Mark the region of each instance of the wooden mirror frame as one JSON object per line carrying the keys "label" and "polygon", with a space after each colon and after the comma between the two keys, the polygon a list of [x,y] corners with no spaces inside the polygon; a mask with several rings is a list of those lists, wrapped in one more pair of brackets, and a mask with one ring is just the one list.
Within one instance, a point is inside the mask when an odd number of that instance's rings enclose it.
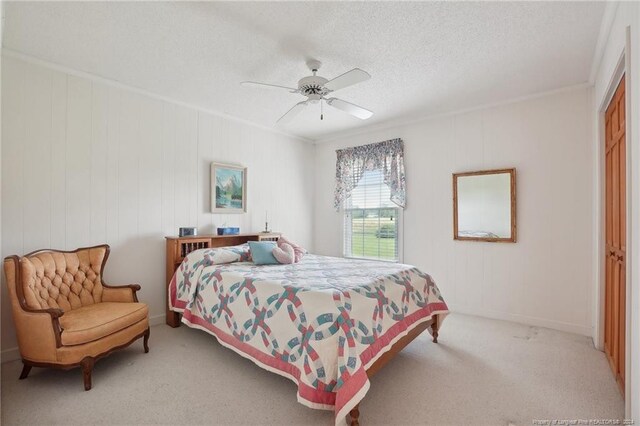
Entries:
{"label": "wooden mirror frame", "polygon": [[[516,168],[510,168],[508,169],[498,169],[458,173],[453,173],[453,208],[454,240],[467,241],[500,242],[516,243]],[[458,235],[458,204],[457,183],[458,177],[498,174],[505,174],[510,173],[511,223],[511,238],[497,238],[475,237],[462,237]]]}

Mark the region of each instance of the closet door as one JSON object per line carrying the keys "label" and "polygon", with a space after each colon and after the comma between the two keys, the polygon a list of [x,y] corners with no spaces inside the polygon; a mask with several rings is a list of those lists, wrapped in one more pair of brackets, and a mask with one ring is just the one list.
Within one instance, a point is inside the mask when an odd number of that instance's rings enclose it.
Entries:
{"label": "closet door", "polygon": [[606,111],[605,120],[605,232],[606,239],[605,254],[605,352],[620,389],[624,395],[625,362],[626,288],[626,153],[625,126],[625,81],[623,77]]}

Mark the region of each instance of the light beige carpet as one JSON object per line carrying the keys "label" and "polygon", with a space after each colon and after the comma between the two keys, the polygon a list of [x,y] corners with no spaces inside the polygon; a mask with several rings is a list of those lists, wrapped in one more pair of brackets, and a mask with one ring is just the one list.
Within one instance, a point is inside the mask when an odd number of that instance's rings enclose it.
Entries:
{"label": "light beige carpet", "polygon": [[[436,345],[425,334],[412,343],[372,380],[371,388],[361,405],[361,424],[422,425],[531,425],[534,419],[600,419],[623,418],[623,402],[603,353],[594,349],[589,338],[545,329],[462,315],[450,315],[445,321]],[[332,412],[312,410],[296,402],[296,386],[289,380],[266,371],[218,344],[212,336],[183,326],[175,330],[163,325],[151,328],[150,354],[144,354],[141,341],[98,362],[93,375],[93,390],[84,392],[80,370],[60,371],[34,368],[27,380],[18,381],[21,365],[20,361],[2,364],[2,425],[79,424],[171,424],[332,425]]]}

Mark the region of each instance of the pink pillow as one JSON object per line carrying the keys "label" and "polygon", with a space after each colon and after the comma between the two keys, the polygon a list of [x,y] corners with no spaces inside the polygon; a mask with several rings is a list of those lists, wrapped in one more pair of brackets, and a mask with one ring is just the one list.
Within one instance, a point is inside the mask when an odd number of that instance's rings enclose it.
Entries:
{"label": "pink pillow", "polygon": [[293,242],[289,240],[285,237],[281,235],[277,242],[278,246],[278,247],[282,248],[283,245],[288,245],[292,247],[294,251],[295,255],[295,262],[299,262],[306,253],[307,255],[307,250]]}
{"label": "pink pillow", "polygon": [[291,264],[295,262],[295,255],[294,248],[290,245],[285,243],[281,245],[276,246],[272,251],[273,255],[280,264]]}

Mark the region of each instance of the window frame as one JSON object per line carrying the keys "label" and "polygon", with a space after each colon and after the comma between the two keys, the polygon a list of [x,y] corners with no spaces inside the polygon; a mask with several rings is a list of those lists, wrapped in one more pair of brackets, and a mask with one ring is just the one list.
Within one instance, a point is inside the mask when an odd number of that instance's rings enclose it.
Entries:
{"label": "window frame", "polygon": [[[342,208],[342,223],[341,227],[342,247],[342,256],[347,259],[360,260],[376,261],[392,263],[403,263],[403,228],[404,230],[403,224],[404,208],[396,205],[389,207],[367,208],[347,208],[347,205],[351,197],[347,197],[343,203]],[[346,238],[347,226],[347,213],[353,210],[373,210],[376,209],[392,209],[396,210],[397,230],[396,238],[397,240],[397,260],[384,259],[369,257],[348,255],[348,246]],[[354,235],[352,231],[350,235]]]}

